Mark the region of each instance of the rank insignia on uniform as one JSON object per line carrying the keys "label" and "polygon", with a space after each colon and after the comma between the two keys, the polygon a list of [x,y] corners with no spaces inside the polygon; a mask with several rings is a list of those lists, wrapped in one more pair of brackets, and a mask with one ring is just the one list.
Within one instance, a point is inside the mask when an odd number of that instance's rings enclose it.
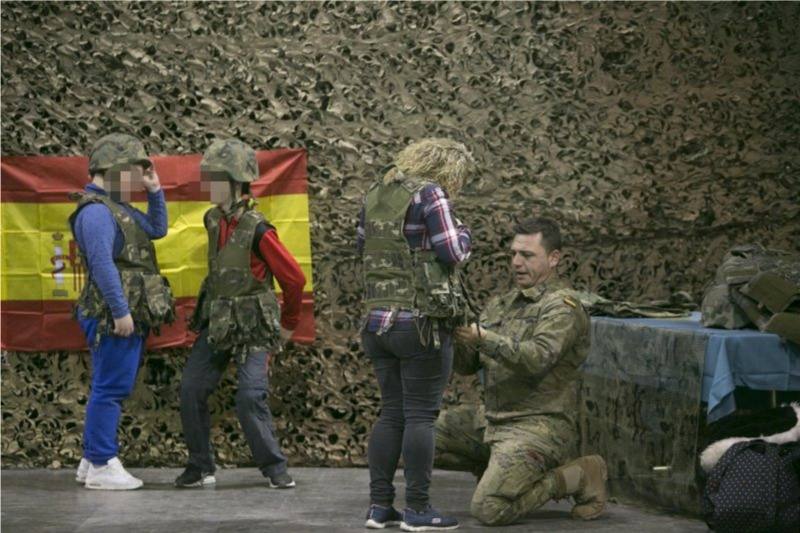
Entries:
{"label": "rank insignia on uniform", "polygon": [[568,296],[563,298],[564,303],[573,308],[577,308],[577,302],[570,297]]}

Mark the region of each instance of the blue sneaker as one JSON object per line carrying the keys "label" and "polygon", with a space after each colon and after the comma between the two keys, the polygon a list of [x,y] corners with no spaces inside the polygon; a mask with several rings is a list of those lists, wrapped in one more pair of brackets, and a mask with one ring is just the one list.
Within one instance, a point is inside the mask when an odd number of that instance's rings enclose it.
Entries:
{"label": "blue sneaker", "polygon": [[375,504],[371,504],[367,514],[365,527],[372,529],[381,529],[400,525],[402,520],[402,516],[393,506],[385,507]]}
{"label": "blue sneaker", "polygon": [[403,520],[400,526],[403,531],[426,531],[449,530],[455,529],[459,527],[458,521],[452,517],[446,517],[428,505],[423,511],[419,512],[409,508],[404,509],[403,516]]}

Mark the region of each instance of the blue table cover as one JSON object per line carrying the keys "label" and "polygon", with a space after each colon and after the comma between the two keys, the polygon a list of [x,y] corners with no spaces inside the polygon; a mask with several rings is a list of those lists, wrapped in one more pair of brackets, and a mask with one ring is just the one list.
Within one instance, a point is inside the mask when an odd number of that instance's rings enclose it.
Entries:
{"label": "blue table cover", "polygon": [[700,322],[700,313],[696,312],[684,319],[621,319],[605,317],[593,317],[593,320],[608,320],[670,330],[689,330],[707,338],[701,394],[702,401],[707,402],[707,422],[712,422],[733,412],[736,408],[733,392],[737,385],[759,390],[800,391],[800,346],[782,339],[776,335],[755,330],[728,330],[703,327]]}

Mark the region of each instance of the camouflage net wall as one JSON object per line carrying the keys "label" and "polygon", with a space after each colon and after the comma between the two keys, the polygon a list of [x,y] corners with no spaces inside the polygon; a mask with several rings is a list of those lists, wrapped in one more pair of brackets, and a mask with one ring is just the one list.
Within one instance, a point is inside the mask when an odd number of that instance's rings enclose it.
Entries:
{"label": "camouflage net wall", "polygon": [[[660,298],[684,289],[698,299],[726,249],[735,243],[758,240],[768,246],[800,250],[800,3],[417,4],[25,3],[4,2],[2,12],[2,154],[82,154],[99,135],[119,130],[143,137],[153,153],[201,152],[214,136],[236,136],[257,147],[306,147],[309,153],[314,273],[318,340],[312,347],[295,347],[273,363],[271,403],[286,452],[294,464],[363,465],[367,435],[377,412],[378,392],[356,334],[360,317],[360,264],[353,251],[355,215],[365,187],[408,141],[432,135],[455,138],[468,144],[482,165],[482,180],[457,202],[458,215],[474,228],[475,252],[468,269],[469,284],[480,301],[505,287],[509,221],[522,214],[544,213],[561,221],[568,249],[562,271],[578,286],[618,299]],[[86,353],[6,353],[2,373],[2,450],[4,466],[72,465],[78,461],[89,371]],[[133,399],[127,402],[121,432],[125,461],[137,465],[181,465],[185,459],[177,407],[180,373],[187,350],[149,352]],[[250,457],[233,411],[233,373],[229,373],[213,401],[215,441],[221,464],[246,464]],[[469,383],[457,380],[447,395],[450,403],[471,395]]]}

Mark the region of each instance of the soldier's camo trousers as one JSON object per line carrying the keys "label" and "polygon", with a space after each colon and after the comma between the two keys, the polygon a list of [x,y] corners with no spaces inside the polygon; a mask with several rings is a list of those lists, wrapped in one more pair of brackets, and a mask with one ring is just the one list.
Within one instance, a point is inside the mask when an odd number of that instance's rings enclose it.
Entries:
{"label": "soldier's camo trousers", "polygon": [[436,466],[440,468],[471,471],[480,478],[471,502],[471,514],[485,525],[508,525],[533,511],[555,496],[555,480],[551,471],[571,458],[577,438],[575,430],[568,421],[549,417],[538,417],[517,425],[504,428],[493,427],[485,443],[486,423],[478,406],[459,406],[441,412],[436,424]]}

